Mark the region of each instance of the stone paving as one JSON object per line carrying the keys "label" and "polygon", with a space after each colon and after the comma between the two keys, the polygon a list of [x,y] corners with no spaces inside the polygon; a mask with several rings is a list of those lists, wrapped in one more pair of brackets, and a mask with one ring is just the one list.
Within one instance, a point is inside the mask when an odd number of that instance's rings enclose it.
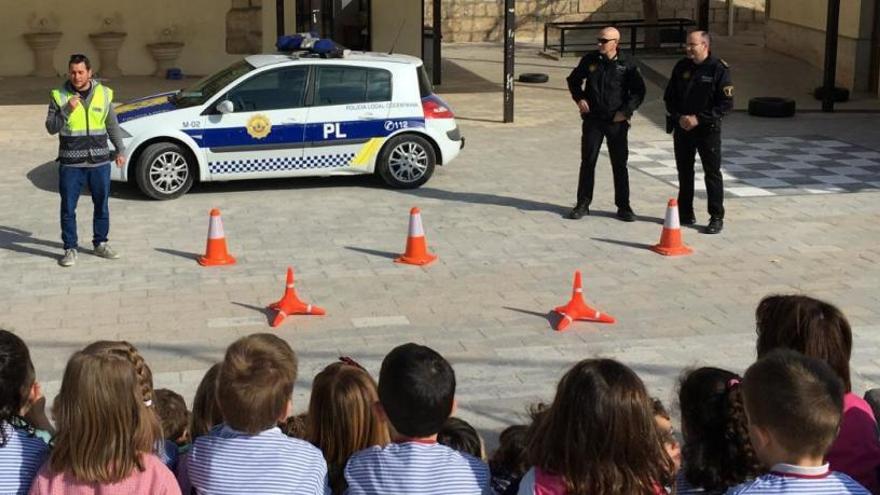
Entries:
{"label": "stone paving", "polygon": [[[604,152],[599,162],[593,215],[576,222],[562,219],[574,200],[579,156],[579,121],[561,80],[577,60],[550,61],[537,56],[535,47],[521,47],[517,72],[541,70],[552,77],[547,85],[518,85],[516,124],[501,125],[501,94],[493,91],[501,77],[500,46],[452,45],[446,51],[447,63],[474,84],[449,82],[439,90],[455,108],[467,145],[462,155],[418,191],[393,191],[370,177],[255,181],[202,185],[177,201],[149,202],[132,186],[113,185],[111,241],[124,258],[110,262],[83,252],[75,269],[60,269],[55,262],[60,253],[55,139],[43,131],[44,104],[6,104],[0,114],[0,169],[0,326],[18,331],[30,345],[38,374],[49,397],[55,394],[69,353],[96,339],[128,339],[142,349],[154,371],[157,387],[170,387],[190,399],[201,376],[234,338],[254,332],[277,331],[295,347],[301,362],[293,407],[304,411],[313,374],[341,355],[351,355],[376,373],[385,353],[398,344],[412,340],[434,347],[452,362],[457,374],[460,415],[482,430],[491,448],[501,428],[522,418],[529,401],[552,399],[556,381],[571,363],[590,356],[616,357],[634,368],[655,395],[672,405],[676,379],[684,367],[711,364],[741,371],[754,359],[754,307],[764,294],[803,291],[839,304],[855,326],[854,385],[857,392],[880,385],[880,272],[879,193],[842,191],[819,195],[728,197],[725,233],[713,237],[685,228],[684,239],[696,252],[685,258],[667,259],[645,249],[659,238],[666,200],[677,193],[673,185],[644,173],[631,172],[632,204],[640,219],[631,225],[614,219],[610,167]],[[880,152],[880,128],[877,114],[801,114],[790,120],[760,120],[737,112],[725,122],[724,138],[741,140],[777,136],[823,136]],[[569,299],[573,271],[582,269],[587,300],[619,320],[613,327],[578,322],[561,334],[551,330],[547,311]],[[327,317],[294,317],[272,331],[264,307],[281,296],[286,266],[295,267],[300,297],[328,309]],[[420,206],[430,248],[441,258],[426,268],[397,265],[390,259],[404,248],[409,207]],[[230,250],[239,260],[234,267],[202,268],[193,259],[204,250],[208,210],[221,208]],[[651,83],[647,100],[633,122],[632,141],[663,142],[661,89]],[[48,91],[53,81],[9,78],[3,83],[29,91]],[[92,206],[86,198],[79,203],[80,235],[88,244]],[[114,85],[127,97],[150,82],[141,79]],[[705,202],[696,203],[699,223],[706,224]]]}

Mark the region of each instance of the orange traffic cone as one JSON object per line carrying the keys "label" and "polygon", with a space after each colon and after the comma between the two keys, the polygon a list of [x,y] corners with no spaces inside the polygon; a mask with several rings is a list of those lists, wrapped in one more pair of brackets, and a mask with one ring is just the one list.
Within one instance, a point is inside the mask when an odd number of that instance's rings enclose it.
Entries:
{"label": "orange traffic cone", "polygon": [[559,331],[563,331],[575,320],[591,321],[595,322],[612,324],[616,323],[615,318],[607,314],[602,313],[586,304],[583,299],[583,291],[580,271],[576,271],[574,277],[573,289],[571,299],[566,305],[557,307],[553,310],[562,316],[556,326],[555,330]]}
{"label": "orange traffic cone", "polygon": [[406,247],[406,252],[395,260],[394,262],[418,265],[426,265],[436,260],[437,256],[427,251],[427,245],[419,208],[413,207],[410,214],[409,230]]}
{"label": "orange traffic cone", "polygon": [[235,264],[236,259],[227,252],[227,246],[221,216],[219,209],[213,208],[210,213],[209,229],[205,255],[198,258],[198,263],[203,266],[230,265]]}
{"label": "orange traffic cone", "polygon": [[309,304],[307,304],[299,300],[294,287],[294,277],[292,267],[288,267],[285,291],[282,298],[278,301],[269,305],[268,308],[279,311],[270,326],[277,327],[282,323],[286,316],[298,314],[315,315],[326,315],[325,309]]}
{"label": "orange traffic cone", "polygon": [[669,200],[661,236],[659,243],[650,249],[665,256],[679,256],[692,254],[693,250],[683,243],[679,218],[677,200],[673,198]]}

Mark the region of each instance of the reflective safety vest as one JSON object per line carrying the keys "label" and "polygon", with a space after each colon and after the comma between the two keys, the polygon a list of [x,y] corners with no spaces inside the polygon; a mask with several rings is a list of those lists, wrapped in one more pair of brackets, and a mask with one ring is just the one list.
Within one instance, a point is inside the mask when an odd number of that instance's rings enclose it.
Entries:
{"label": "reflective safety vest", "polygon": [[[111,107],[113,95],[113,91],[94,81],[90,101],[81,100],[80,104],[69,114],[66,124],[60,131],[59,162],[63,164],[106,162],[110,160],[110,150],[107,142],[108,138],[105,121]],[[52,97],[59,109],[63,109],[71,98],[77,94],[68,90],[66,84],[63,88],[52,90]]]}

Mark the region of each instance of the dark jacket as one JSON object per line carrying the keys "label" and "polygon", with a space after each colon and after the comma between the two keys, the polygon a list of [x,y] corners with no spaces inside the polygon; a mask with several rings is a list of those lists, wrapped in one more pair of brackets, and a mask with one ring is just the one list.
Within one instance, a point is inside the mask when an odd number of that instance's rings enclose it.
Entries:
{"label": "dark jacket", "polygon": [[681,115],[696,115],[700,125],[719,126],[722,118],[733,109],[733,89],[728,63],[711,55],[699,65],[688,58],[681,59],[674,68],[665,91],[664,99],[668,116],[676,124]]}
{"label": "dark jacket", "polygon": [[639,70],[634,61],[619,51],[614,59],[610,60],[595,50],[583,56],[580,61],[567,78],[568,87],[574,101],[586,100],[590,107],[590,112],[582,117],[611,121],[615,113],[620,111],[629,119],[644,99],[646,91],[645,83]]}

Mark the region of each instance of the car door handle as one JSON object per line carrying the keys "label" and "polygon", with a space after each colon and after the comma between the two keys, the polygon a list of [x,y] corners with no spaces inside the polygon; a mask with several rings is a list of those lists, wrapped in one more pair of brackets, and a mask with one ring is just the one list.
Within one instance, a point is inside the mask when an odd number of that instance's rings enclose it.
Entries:
{"label": "car door handle", "polygon": [[368,113],[360,115],[358,117],[359,120],[372,120],[376,118],[376,115],[373,113]]}
{"label": "car door handle", "polygon": [[286,118],[282,121],[285,123],[295,123],[299,122],[299,119],[290,117],[291,118]]}

